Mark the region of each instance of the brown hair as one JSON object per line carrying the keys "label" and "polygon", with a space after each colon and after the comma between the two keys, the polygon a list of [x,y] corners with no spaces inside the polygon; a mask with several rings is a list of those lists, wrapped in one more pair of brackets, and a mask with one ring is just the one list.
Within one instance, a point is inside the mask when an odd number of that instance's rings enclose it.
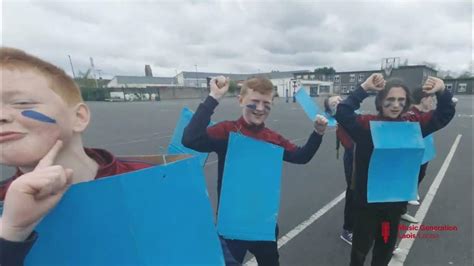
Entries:
{"label": "brown hair", "polygon": [[272,82],[268,79],[263,77],[255,77],[244,81],[241,87],[240,94],[241,96],[245,96],[247,93],[249,89],[251,89],[262,94],[273,94],[273,90],[274,91]]}
{"label": "brown hair", "polygon": [[385,99],[391,89],[395,87],[400,87],[405,91],[406,95],[406,103],[402,111],[402,113],[406,112],[410,107],[412,102],[409,88],[407,87],[403,80],[395,78],[388,80],[385,86],[382,90],[378,92],[375,98],[375,103],[376,109],[381,115],[382,113],[383,108],[382,107],[382,103]]}
{"label": "brown hair", "polygon": [[73,105],[83,101],[79,87],[77,85],[71,77],[66,74],[63,70],[50,63],[16,48],[0,47],[0,67],[11,69],[24,70],[30,69],[41,74],[49,81],[50,89],[60,96],[69,106]]}

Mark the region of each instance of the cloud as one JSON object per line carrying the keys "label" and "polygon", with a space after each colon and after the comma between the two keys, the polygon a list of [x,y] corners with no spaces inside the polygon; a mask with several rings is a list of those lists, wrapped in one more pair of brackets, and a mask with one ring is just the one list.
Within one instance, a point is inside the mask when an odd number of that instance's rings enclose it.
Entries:
{"label": "cloud", "polygon": [[17,47],[46,59],[71,72],[67,56],[71,55],[76,71],[80,69],[84,71],[89,67],[89,57],[93,57],[96,66],[105,76],[122,75],[144,75],[144,64],[151,64],[155,75],[166,76],[175,75],[176,71],[194,71],[196,64],[199,71],[242,73],[276,70],[311,69],[320,66],[331,66],[340,71],[379,69],[381,58],[397,56],[413,65],[426,61],[435,63],[442,69],[460,72],[468,68],[472,55],[472,4],[468,1],[461,2],[395,1],[381,3],[352,1],[291,2],[283,1],[219,1],[21,1],[4,1],[3,6],[2,45]]}

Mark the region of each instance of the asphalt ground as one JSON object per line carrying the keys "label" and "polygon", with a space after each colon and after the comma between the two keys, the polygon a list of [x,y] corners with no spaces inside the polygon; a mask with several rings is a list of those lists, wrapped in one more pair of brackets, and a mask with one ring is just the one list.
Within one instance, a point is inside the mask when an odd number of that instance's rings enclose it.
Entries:
{"label": "asphalt ground", "polygon": [[[462,135],[459,145],[423,222],[426,225],[446,225],[457,226],[458,231],[440,232],[438,239],[417,239],[409,252],[404,265],[472,265],[473,243],[472,219],[473,209],[473,188],[472,184],[473,170],[473,96],[456,96],[459,100],[455,117],[450,124],[435,135],[437,156],[429,165],[426,177],[420,186],[420,195],[423,200],[434,178],[439,171],[456,137]],[[185,106],[195,110],[201,101],[197,99],[154,102],[88,102],[93,116],[90,126],[84,135],[85,146],[104,148],[118,155],[131,155],[165,153],[181,109]],[[343,151],[341,147],[340,160],[336,159],[336,141],[334,129],[329,129],[323,138],[323,142],[312,161],[305,165],[295,165],[284,163],[282,179],[282,192],[279,219],[281,237],[317,212],[343,192],[346,186],[344,177],[342,157]],[[342,231],[344,199],[330,208],[325,208],[326,212],[293,238],[280,248],[281,265],[349,265],[350,247],[338,237]],[[304,144],[312,129],[312,125],[298,104],[280,98],[275,101],[274,106],[266,124],[297,144]],[[226,98],[221,102],[212,118],[213,121],[234,120],[240,116],[241,110],[235,98]],[[217,166],[215,154],[211,154],[205,168],[206,179],[212,204],[216,205]],[[370,97],[363,102],[362,112],[374,112],[374,97]],[[8,177],[12,172],[11,168],[1,167],[2,178]],[[409,207],[409,213],[413,214],[417,213],[417,207]],[[314,98],[321,104],[322,98]],[[366,265],[370,263],[370,253]]]}

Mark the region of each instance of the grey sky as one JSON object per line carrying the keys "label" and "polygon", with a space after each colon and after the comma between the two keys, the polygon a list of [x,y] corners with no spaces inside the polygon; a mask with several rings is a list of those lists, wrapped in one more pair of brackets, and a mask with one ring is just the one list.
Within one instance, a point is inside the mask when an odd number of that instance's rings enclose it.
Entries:
{"label": "grey sky", "polygon": [[472,17],[473,11],[471,1],[398,1],[383,3],[372,1],[240,1],[31,1],[8,1],[3,1],[1,34],[3,45],[20,48],[46,59],[71,72],[67,55],[71,55],[76,71],[85,71],[89,64],[89,57],[93,57],[97,69],[102,70],[103,76],[124,75],[144,75],[144,64],[151,64],[155,76],[170,76],[180,71],[194,71],[196,64],[199,71],[242,73],[277,70],[313,69],[320,66],[332,66],[339,71],[379,69],[381,58],[397,56],[411,64],[418,64],[425,61],[436,63],[440,68],[457,72],[467,71],[472,64]]}

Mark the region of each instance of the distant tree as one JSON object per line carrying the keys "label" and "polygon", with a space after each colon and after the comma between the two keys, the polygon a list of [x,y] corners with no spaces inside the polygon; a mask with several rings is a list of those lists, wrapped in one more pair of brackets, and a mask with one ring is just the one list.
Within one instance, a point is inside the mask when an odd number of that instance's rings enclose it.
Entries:
{"label": "distant tree", "polygon": [[230,80],[229,88],[229,92],[233,93],[238,92],[240,88],[239,87],[236,81],[232,80]]}
{"label": "distant tree", "polygon": [[336,70],[332,67],[323,67],[321,68],[316,68],[314,71],[314,73],[318,74],[331,75],[336,73]]}
{"label": "distant tree", "polygon": [[472,72],[468,71],[464,71],[460,76],[457,77],[460,78],[468,78],[473,77],[473,76]]}

